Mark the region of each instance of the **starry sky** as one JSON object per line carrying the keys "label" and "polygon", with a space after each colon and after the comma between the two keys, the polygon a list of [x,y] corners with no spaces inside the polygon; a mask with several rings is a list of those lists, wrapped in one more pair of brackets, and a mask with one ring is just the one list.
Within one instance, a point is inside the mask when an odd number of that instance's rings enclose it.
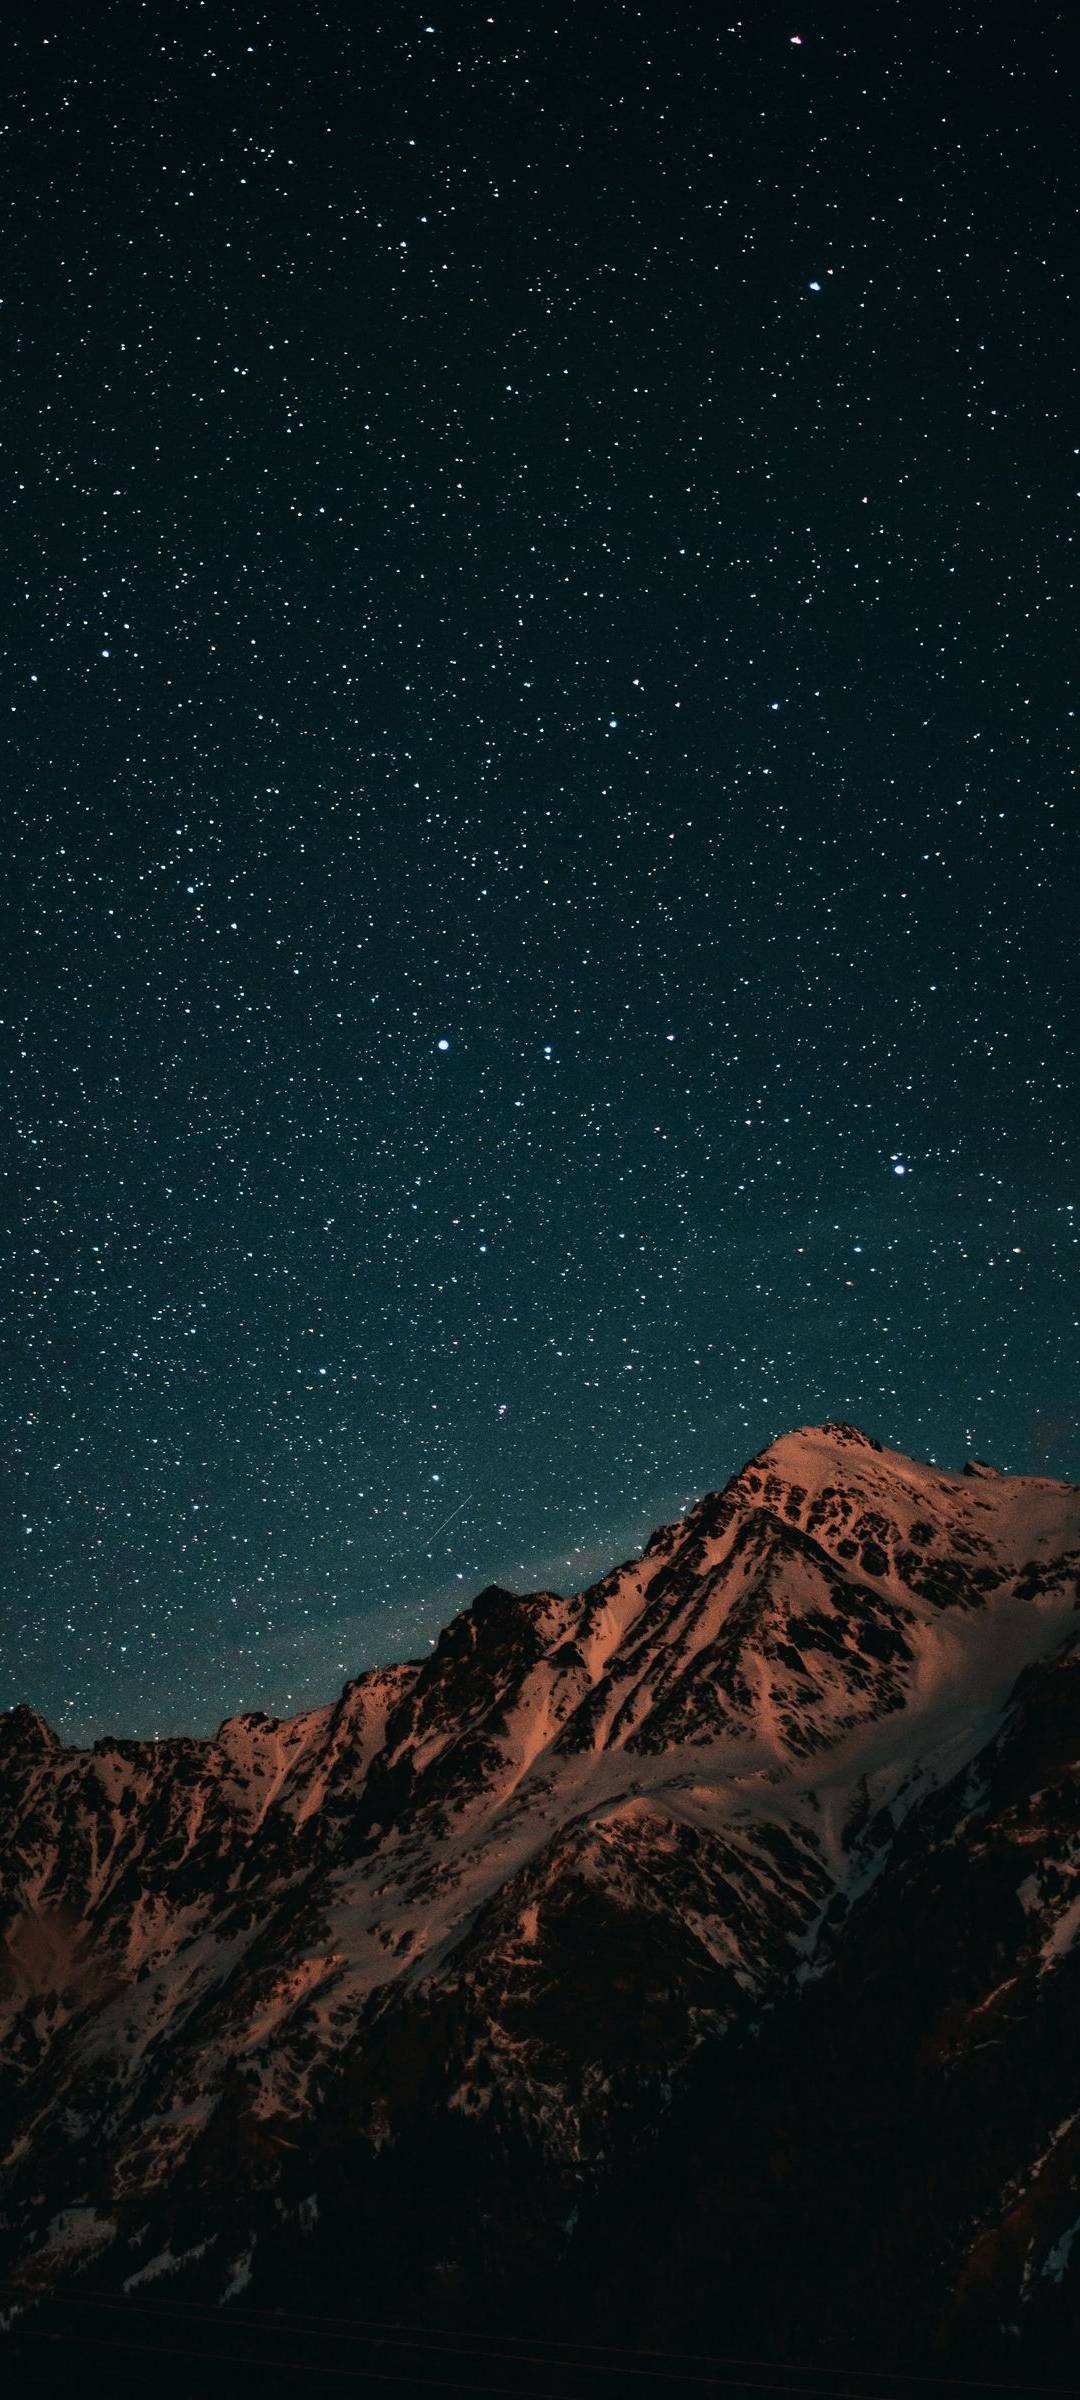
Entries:
{"label": "starry sky", "polygon": [[10,207],[0,282],[3,555],[0,732],[7,855],[0,948],[5,1087],[1,1706],[28,1697],[69,1737],[211,1729],[227,1711],[319,1702],[365,1664],[421,1652],[482,1582],[578,1588],[785,1428],[838,1415],[918,1455],[1080,1476],[1076,1079],[1078,874],[1068,642],[1078,461],[1069,292],[1074,141],[1064,7],[792,7],[469,5],[104,5],[24,14],[7,43],[2,122]]}

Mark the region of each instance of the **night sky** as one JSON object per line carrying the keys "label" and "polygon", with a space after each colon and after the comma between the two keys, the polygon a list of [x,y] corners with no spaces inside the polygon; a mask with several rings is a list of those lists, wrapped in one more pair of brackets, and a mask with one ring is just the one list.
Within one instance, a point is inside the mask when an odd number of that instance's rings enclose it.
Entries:
{"label": "night sky", "polygon": [[212,1728],[228,1710],[301,1708],[371,1662],[420,1652],[485,1580],[576,1589],[782,1430],[832,1415],[955,1468],[970,1450],[1015,1470],[1080,1475],[1077,1183],[1078,821],[1070,784],[1070,520],[1079,480],[1069,292],[1074,138],[1065,9],[818,5],[805,13],[668,6],[247,7],[177,3],[23,13],[3,75],[2,442],[5,1179],[2,1705],[28,1697],[68,1736]]}

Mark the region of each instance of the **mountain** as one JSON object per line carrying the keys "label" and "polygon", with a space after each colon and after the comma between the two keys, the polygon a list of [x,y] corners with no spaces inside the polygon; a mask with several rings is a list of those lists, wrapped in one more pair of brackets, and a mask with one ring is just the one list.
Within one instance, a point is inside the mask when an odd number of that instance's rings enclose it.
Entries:
{"label": "mountain", "polygon": [[961,1476],[908,1460],[842,1423],[786,1435],[595,1586],[573,1597],[485,1588],[424,1659],[360,1676],[334,1704],[280,1723],[258,1715],[226,1720],[213,1740],[103,1741],[74,1752],[27,1706],[0,1717],[0,2266],[11,2342],[21,2360],[135,2325],[144,2348],[194,2325],[266,2325],[274,2308],[366,2321],[540,2322],[646,2349],[780,2344],[835,2365],[893,2359],[1059,2360],[1076,2332],[1080,2291],[1080,1877],[1080,1488],[969,1464]]}

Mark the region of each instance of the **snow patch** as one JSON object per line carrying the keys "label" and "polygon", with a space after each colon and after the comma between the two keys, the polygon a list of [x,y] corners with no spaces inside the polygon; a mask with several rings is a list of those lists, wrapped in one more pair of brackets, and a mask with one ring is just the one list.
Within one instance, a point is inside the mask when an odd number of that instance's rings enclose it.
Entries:
{"label": "snow patch", "polygon": [[1079,2217],[1058,2239],[1047,2254],[1041,2270],[1041,2277],[1060,2285],[1064,2277],[1073,2243],[1080,2228]]}
{"label": "snow patch", "polygon": [[233,2263],[229,2271],[229,2279],[223,2290],[222,2297],[226,2302],[240,2295],[250,2286],[255,2245],[253,2240],[247,2249]]}
{"label": "snow patch", "polygon": [[125,2279],[122,2288],[125,2293],[129,2293],[145,2284],[156,2280],[161,2276],[177,2273],[187,2264],[202,2257],[212,2245],[212,2236],[175,2255],[169,2246]]}
{"label": "snow patch", "polygon": [[1040,1949],[1041,1971],[1047,1971],[1055,1967],[1071,1948],[1080,1929],[1080,1891],[1066,1905]]}
{"label": "snow patch", "polygon": [[43,2246],[45,2254],[53,2257],[77,2255],[104,2247],[115,2238],[117,2230],[116,2220],[104,2216],[93,2206],[82,2205],[60,2210],[50,2221]]}

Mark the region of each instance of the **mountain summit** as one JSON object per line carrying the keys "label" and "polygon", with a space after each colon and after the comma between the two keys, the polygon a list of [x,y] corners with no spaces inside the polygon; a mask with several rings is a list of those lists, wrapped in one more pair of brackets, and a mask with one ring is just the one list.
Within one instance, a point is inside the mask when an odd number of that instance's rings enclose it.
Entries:
{"label": "mountain summit", "polygon": [[[302,2287],[358,2313],[387,2291],[386,2226],[392,2219],[429,2308],[496,2283],[513,2293],[544,2259],[569,2289],[585,2255],[603,2285],[603,2192],[689,2142],[685,2108],[720,2110],[760,2226],[784,2220],[785,2194],[762,2192],[761,2142],[787,2143],[786,2190],[802,2189],[798,2101],[788,2096],[782,2137],[772,2117],[786,2065],[860,2020],[852,1964],[876,1978],[885,2018],[898,2006],[913,2045],[947,2039],[954,2094],[989,2042],[1011,2059],[1075,1992],[1080,1882],[1074,1881],[1080,1489],[972,1463],[960,1476],[909,1460],[841,1423],[788,1434],[592,1587],[569,1598],[488,1587],[444,1631],[429,1658],[363,1674],[331,1705],[280,1723],[258,1714],[226,1720],[212,1740],[103,1741],[73,1752],[26,1706],[0,1718],[0,2137],[4,2154],[2,2252],[15,2339],[74,2288],[105,2296],[192,2295],[205,2306]],[[1063,2308],[1077,2199],[1071,2128],[1080,2117],[1080,2069],[1055,2034],[1041,2083],[948,2191],[930,2265],[909,2267],[927,2341],[954,2324],[1044,2323]],[[973,1887],[991,1857],[993,1896],[966,1953],[939,1899],[961,1863]],[[729,2229],[692,2305],[744,2290],[739,2237]],[[421,2152],[474,2197],[451,2229],[414,2166]],[[766,2055],[773,2061],[750,2126],[745,2101]],[[920,1929],[934,1922],[941,1955],[918,1964]],[[777,2320],[758,2245],[755,2290]],[[819,2162],[831,2146],[808,2108]],[[672,2283],[663,2242],[653,2276]]]}

